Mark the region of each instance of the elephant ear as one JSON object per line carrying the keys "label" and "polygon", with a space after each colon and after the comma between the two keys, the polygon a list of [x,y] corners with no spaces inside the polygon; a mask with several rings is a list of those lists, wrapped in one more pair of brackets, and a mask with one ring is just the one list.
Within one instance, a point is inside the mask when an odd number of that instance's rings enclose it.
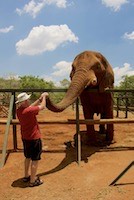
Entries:
{"label": "elephant ear", "polygon": [[73,64],[72,65],[72,69],[70,73],[70,79],[72,80],[73,77],[75,73],[75,68]]}
{"label": "elephant ear", "polygon": [[75,73],[75,71],[78,66],[82,66],[82,64],[81,64],[83,59],[84,59],[85,52],[84,54],[84,52],[80,54],[75,57],[73,62],[72,65],[72,69],[70,73],[70,79],[72,80],[73,77]]}
{"label": "elephant ear", "polygon": [[102,78],[99,83],[99,90],[100,92],[104,92],[106,88],[107,89],[110,88],[112,89],[114,85],[114,74],[113,70],[111,66],[107,60],[102,54],[98,53],[97,52],[96,56],[100,61],[100,63],[104,66],[105,70],[105,72]]}

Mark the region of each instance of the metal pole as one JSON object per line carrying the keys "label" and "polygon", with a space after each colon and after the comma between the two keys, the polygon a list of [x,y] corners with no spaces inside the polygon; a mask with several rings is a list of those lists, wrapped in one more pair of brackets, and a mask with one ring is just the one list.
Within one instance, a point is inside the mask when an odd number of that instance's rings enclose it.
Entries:
{"label": "metal pole", "polygon": [[78,153],[77,157],[78,161],[78,165],[80,165],[81,159],[81,140],[80,131],[79,116],[79,100],[77,97],[76,104],[76,124],[77,138],[77,142],[78,140],[77,145],[77,155]]}
{"label": "metal pole", "polygon": [[134,165],[134,161],[132,161],[120,174],[110,185],[113,185],[125,174],[132,165]]}
{"label": "metal pole", "polygon": [[[17,151],[17,138],[16,129],[16,125],[13,125],[13,143],[14,151]],[[14,95],[14,100],[13,107],[13,111],[12,116],[13,114],[13,119],[16,119],[16,110],[15,97],[15,92],[11,93]]]}
{"label": "metal pole", "polygon": [[9,111],[8,115],[8,119],[7,120],[5,133],[4,137],[4,141],[2,151],[2,156],[0,164],[0,168],[2,168],[4,165],[6,158],[6,152],[8,140],[9,131],[11,119],[12,119],[12,111],[13,105],[14,97],[12,94],[10,101]]}
{"label": "metal pole", "polygon": [[125,118],[129,117],[128,116],[128,98],[127,95],[125,99],[126,105]]}
{"label": "metal pole", "polygon": [[115,117],[119,117],[119,97],[117,97],[117,116]]}

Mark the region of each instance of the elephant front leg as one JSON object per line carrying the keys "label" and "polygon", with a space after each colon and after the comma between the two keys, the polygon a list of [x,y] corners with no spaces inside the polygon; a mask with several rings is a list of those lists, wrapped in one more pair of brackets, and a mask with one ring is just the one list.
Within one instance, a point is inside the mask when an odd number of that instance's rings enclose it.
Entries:
{"label": "elephant front leg", "polygon": [[[97,140],[96,138],[94,125],[86,125],[87,131],[85,138],[85,143],[86,143],[90,145],[91,143],[91,145],[94,144],[92,145],[96,144]],[[84,111],[84,115],[85,119],[93,119],[93,115],[95,114],[88,112],[87,113],[87,109],[85,113]]]}
{"label": "elephant front leg", "polygon": [[[108,144],[109,144],[113,143],[114,139],[114,125],[112,124],[107,124],[106,136],[106,140]],[[113,109],[109,110],[108,114],[106,116],[107,119],[111,119],[109,118],[113,119],[113,110],[111,110]]]}
{"label": "elephant front leg", "polygon": [[[87,119],[93,119],[94,113],[92,109],[92,107],[90,99],[89,93],[83,92],[81,96],[81,101],[83,109],[84,118]],[[85,135],[84,136],[84,140],[83,138],[84,143],[89,144],[95,144],[97,140],[96,139],[95,131],[94,126],[95,125],[86,125],[87,131]]]}
{"label": "elephant front leg", "polygon": [[[90,144],[96,144],[97,141],[95,133],[94,125],[87,125],[87,135],[86,133],[87,137],[87,142]],[[90,117],[90,119],[91,119],[91,118]]]}
{"label": "elephant front leg", "polygon": [[[106,132],[105,125],[101,124],[99,126],[99,133],[101,134],[105,134]],[[105,119],[105,114],[103,113],[100,114],[100,119]]]}

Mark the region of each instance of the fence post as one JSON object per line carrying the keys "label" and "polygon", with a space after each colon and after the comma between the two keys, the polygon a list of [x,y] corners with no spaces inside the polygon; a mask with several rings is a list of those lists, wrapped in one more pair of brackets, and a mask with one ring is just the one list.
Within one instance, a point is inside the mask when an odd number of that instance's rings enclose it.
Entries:
{"label": "fence post", "polygon": [[[16,129],[16,125],[13,124],[13,143],[14,151],[17,151],[17,138]],[[16,110],[15,97],[15,92],[12,93],[12,94],[14,97],[13,109],[12,116],[13,114],[13,119],[16,119]]]}
{"label": "fence post", "polygon": [[117,97],[117,116],[116,116],[118,119],[119,115],[119,97]]}
{"label": "fence post", "polygon": [[12,117],[12,113],[13,105],[14,97],[12,94],[10,101],[9,111],[8,115],[8,119],[7,120],[5,133],[4,137],[4,141],[2,151],[2,156],[0,164],[0,168],[2,168],[4,165],[6,158],[6,153],[8,140],[9,130]]}
{"label": "fence post", "polygon": [[78,153],[78,157],[77,155],[78,159],[77,157],[78,161],[79,166],[80,165],[81,159],[81,140],[80,131],[79,116],[79,98],[77,98],[76,103],[76,124],[77,138],[77,142],[78,140],[77,144],[78,152],[77,150]]}
{"label": "fence post", "polygon": [[125,108],[126,106],[125,114],[125,118],[129,117],[128,116],[128,97],[126,95],[125,100],[125,105],[126,103]]}

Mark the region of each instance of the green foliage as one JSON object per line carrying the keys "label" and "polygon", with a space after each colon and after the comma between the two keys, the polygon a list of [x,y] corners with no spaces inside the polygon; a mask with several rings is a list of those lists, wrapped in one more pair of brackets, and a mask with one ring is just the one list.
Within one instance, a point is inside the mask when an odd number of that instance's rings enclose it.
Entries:
{"label": "green foliage", "polygon": [[129,76],[125,75],[127,76],[123,76],[123,80],[120,84],[120,89],[134,89],[134,74],[133,76]]}
{"label": "green foliage", "polygon": [[50,82],[44,81],[44,79],[38,77],[32,76],[22,76],[24,77],[19,77],[20,79],[20,88],[24,89],[28,88],[27,89],[31,88],[32,89],[50,89],[55,87],[53,83],[54,82]]}
{"label": "green foliage", "polygon": [[[22,76],[24,77],[20,77],[20,88],[25,89],[30,89],[28,88],[35,89],[52,89],[56,88],[56,87],[52,81],[48,82],[41,78],[32,76]],[[59,92],[55,92],[57,93],[50,93],[50,95],[49,93],[50,97],[54,103],[56,103],[62,100],[63,97],[65,93],[61,92],[63,93]],[[35,92],[32,95],[31,99],[33,100],[33,101],[39,97],[39,93]]]}
{"label": "green foliage", "polygon": [[[118,92],[120,93],[116,94],[116,97],[119,97],[120,101],[120,105],[125,105],[127,103],[128,106],[133,107],[134,105],[134,92]],[[123,79],[119,86],[114,89],[122,89],[120,90],[124,89],[122,90],[129,89],[134,90],[134,75],[130,76],[126,76],[128,75],[124,76],[123,75]]]}
{"label": "green foliage", "polygon": [[50,93],[50,97],[54,103],[57,103],[61,101],[65,95],[65,93],[63,92],[52,92],[54,93]]}
{"label": "green foliage", "polygon": [[[33,76],[20,76],[19,79],[17,79],[12,76],[10,76],[9,79],[0,78],[0,88],[3,89],[19,89],[17,88],[24,89],[55,89],[59,87],[56,87],[52,81],[49,82],[44,80],[43,78],[39,78],[37,75],[37,77]],[[62,100],[65,94],[64,92],[57,92],[53,93],[53,92],[49,94],[51,99],[56,103]],[[61,80],[61,87],[67,88],[67,86],[71,83],[67,80],[65,78],[62,82]],[[32,92],[32,98],[31,96],[32,101],[33,101],[38,98],[40,94],[38,92],[34,92],[33,94]],[[10,97],[5,99],[9,102]],[[1,93],[0,95],[2,95]]]}
{"label": "green foliage", "polygon": [[62,79],[64,80],[60,81],[61,87],[66,88],[68,88],[70,84],[70,81],[66,79]]}
{"label": "green foliage", "polygon": [[[54,92],[56,93],[52,93],[51,92],[50,97],[53,101],[54,103],[58,103],[59,102],[64,98],[65,94],[65,92]],[[64,80],[60,81],[61,87],[65,89],[67,89],[69,87],[70,83],[71,82],[66,79],[62,79]]]}
{"label": "green foliage", "polygon": [[[51,89],[55,88],[54,83],[52,81],[48,82],[41,78],[33,76],[22,76],[24,77],[20,77],[20,88],[25,89]],[[36,92],[32,94],[32,99],[33,101],[39,97],[39,93],[36,93]]]}
{"label": "green foliage", "polygon": [[[0,79],[0,89],[12,89],[19,88],[19,84],[18,80],[14,79],[16,78],[11,77],[7,79],[1,78]],[[4,93],[0,93],[0,98],[3,105],[7,106],[9,104],[11,96],[11,93],[6,92]]]}
{"label": "green foliage", "polygon": [[0,78],[0,88],[3,89],[13,89],[21,87],[20,86],[19,81],[17,79],[13,78],[6,79],[2,78]]}
{"label": "green foliage", "polygon": [[[10,76],[10,78],[8,79],[0,78],[0,88],[3,89],[19,89],[17,88],[26,89],[30,89],[28,88],[35,89],[52,89],[57,88],[52,81],[48,82],[41,78],[33,76],[23,76],[19,77],[19,79],[14,78],[14,76]],[[116,85],[115,89],[133,89],[134,91],[134,75],[132,76],[125,76],[124,75],[123,80],[118,87]],[[124,98],[124,97],[128,96],[129,98],[128,104],[131,106],[134,106],[134,92],[129,93],[123,92],[125,93],[122,92],[118,93],[114,93],[115,100],[118,97]],[[50,97],[54,102],[55,103],[60,102],[63,98],[65,94],[64,92],[57,92],[53,93],[54,92],[50,93]],[[63,88],[68,88],[71,82],[66,79],[62,79],[64,80],[60,81],[62,89]],[[37,93],[33,93],[32,95],[32,99],[35,100],[41,94]],[[116,105],[116,100],[115,103]]]}

